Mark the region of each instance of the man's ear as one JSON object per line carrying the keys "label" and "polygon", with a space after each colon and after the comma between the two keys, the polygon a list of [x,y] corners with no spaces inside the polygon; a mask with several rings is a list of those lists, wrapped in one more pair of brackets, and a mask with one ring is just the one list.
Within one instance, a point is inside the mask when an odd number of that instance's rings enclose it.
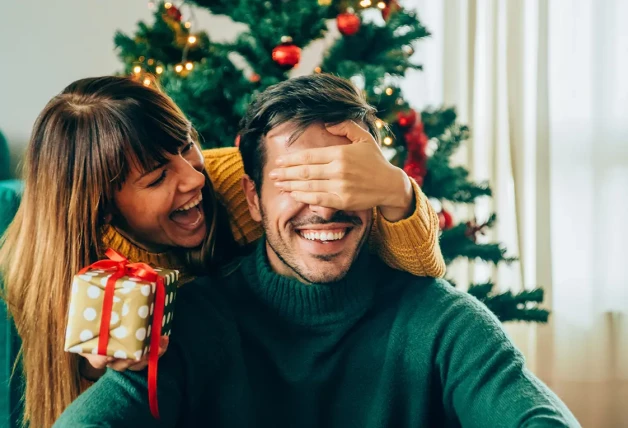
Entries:
{"label": "man's ear", "polygon": [[254,182],[249,176],[245,174],[242,178],[241,183],[244,194],[246,198],[250,214],[253,220],[257,222],[262,222],[261,209],[261,205],[258,193]]}

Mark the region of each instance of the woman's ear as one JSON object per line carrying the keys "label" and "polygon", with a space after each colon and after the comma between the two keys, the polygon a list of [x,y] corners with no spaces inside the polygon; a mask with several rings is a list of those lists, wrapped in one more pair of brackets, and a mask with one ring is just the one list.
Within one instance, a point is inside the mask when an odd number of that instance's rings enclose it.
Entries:
{"label": "woman's ear", "polygon": [[242,188],[246,198],[250,214],[253,220],[257,222],[262,222],[260,203],[259,196],[254,182],[249,176],[245,174],[241,181]]}

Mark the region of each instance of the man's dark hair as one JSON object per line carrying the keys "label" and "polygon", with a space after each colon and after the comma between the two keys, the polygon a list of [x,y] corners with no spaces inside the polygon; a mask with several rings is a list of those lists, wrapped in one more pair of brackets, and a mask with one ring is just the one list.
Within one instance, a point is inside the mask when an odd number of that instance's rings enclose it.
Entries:
{"label": "man's dark hair", "polygon": [[258,194],[261,189],[263,175],[262,171],[266,162],[266,153],[264,138],[271,130],[289,121],[296,126],[291,138],[292,142],[301,135],[307,127],[315,123],[336,124],[348,120],[365,123],[373,137],[379,142],[379,134],[376,124],[376,109],[368,104],[358,89],[348,80],[328,74],[316,74],[290,79],[269,87],[255,98],[241,122],[240,141],[239,147],[243,160],[245,172],[254,181]]}

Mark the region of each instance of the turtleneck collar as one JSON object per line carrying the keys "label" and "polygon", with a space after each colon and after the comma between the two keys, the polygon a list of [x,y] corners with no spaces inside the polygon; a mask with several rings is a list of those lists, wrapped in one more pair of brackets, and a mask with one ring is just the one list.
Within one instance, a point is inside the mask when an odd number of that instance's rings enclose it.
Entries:
{"label": "turtleneck collar", "polygon": [[260,239],[254,252],[242,260],[242,271],[252,292],[279,317],[288,322],[302,326],[321,326],[345,322],[362,316],[371,306],[378,277],[377,270],[368,265],[370,257],[366,248],[362,250],[345,277],[337,282],[321,284],[304,284],[296,279],[280,275],[274,272],[268,262],[265,239]]}

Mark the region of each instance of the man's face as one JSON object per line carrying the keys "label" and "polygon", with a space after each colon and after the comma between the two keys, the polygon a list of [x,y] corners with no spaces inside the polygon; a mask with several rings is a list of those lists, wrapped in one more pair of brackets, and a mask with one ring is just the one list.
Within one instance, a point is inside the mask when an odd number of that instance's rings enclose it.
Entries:
{"label": "man's face", "polygon": [[317,283],[324,283],[337,281],[345,276],[366,240],[372,224],[372,210],[350,212],[340,211],[330,208],[297,202],[287,193],[280,191],[268,177],[268,173],[275,167],[275,160],[282,155],[306,149],[339,145],[350,144],[349,140],[328,133],[322,124],[315,124],[308,127],[302,135],[290,145],[289,140],[294,128],[288,122],[270,131],[265,138],[266,162],[263,171],[264,180],[259,195],[249,178],[245,177],[243,184],[252,216],[255,220],[262,222],[266,234],[268,258],[273,269],[279,274],[294,277],[304,282]]}

